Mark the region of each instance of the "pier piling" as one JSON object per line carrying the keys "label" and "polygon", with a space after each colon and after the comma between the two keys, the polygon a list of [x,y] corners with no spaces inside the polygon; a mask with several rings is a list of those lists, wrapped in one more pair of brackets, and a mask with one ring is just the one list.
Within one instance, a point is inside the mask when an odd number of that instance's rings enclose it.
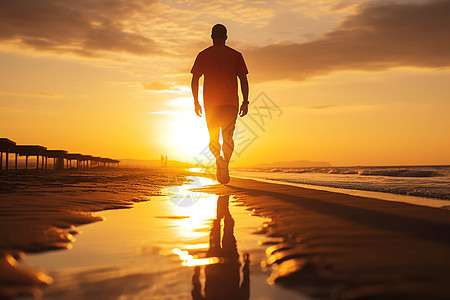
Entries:
{"label": "pier piling", "polygon": [[[19,170],[19,157],[25,156],[25,170],[29,170],[29,157],[36,156],[36,170],[48,170],[48,159],[53,157],[53,170],[59,170],[72,169],[72,160],[76,160],[76,169],[81,169],[90,170],[92,169],[118,167],[120,161],[108,158],[96,157],[89,155],[85,155],[77,153],[69,153],[65,150],[47,150],[46,147],[38,145],[18,145],[13,141],[6,138],[0,138],[0,172],[9,170],[9,158],[10,154],[15,154],[14,170]],[[5,153],[5,159],[3,159],[3,153]]]}

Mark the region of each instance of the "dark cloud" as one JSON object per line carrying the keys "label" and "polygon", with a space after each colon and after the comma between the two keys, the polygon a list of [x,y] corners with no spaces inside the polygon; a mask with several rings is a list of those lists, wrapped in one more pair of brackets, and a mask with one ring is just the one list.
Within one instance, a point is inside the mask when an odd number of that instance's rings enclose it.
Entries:
{"label": "dark cloud", "polygon": [[397,4],[393,3],[360,7],[356,14],[349,16],[334,30],[311,42],[299,44],[282,44],[250,49],[244,52],[249,64],[252,77],[255,81],[282,80],[304,80],[310,77],[327,74],[332,72],[346,70],[360,70],[373,71],[405,66],[431,68],[444,68],[450,66],[450,0],[444,1],[435,1],[422,4]]}
{"label": "dark cloud", "polygon": [[125,22],[143,9],[153,4],[149,1],[121,0],[32,0],[0,0],[0,42],[12,42],[39,50],[47,50],[61,52],[68,52],[86,56],[95,56],[104,51],[115,52],[123,52],[137,55],[154,54],[160,51],[152,40],[137,33],[133,33],[125,30]]}

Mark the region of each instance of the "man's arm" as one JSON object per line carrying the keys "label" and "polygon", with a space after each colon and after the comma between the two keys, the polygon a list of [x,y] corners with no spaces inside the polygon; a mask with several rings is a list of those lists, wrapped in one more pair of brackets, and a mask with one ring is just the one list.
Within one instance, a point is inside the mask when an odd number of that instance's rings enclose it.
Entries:
{"label": "man's arm", "polygon": [[241,117],[245,116],[248,112],[248,106],[249,102],[248,100],[249,88],[248,84],[247,75],[245,74],[239,74],[238,76],[240,80],[241,90],[243,97],[243,102],[240,108],[239,115]]}
{"label": "man's arm", "polygon": [[193,98],[194,98],[195,112],[199,117],[202,117],[202,109],[198,100],[199,80],[200,76],[196,74],[193,74],[191,82],[191,87]]}

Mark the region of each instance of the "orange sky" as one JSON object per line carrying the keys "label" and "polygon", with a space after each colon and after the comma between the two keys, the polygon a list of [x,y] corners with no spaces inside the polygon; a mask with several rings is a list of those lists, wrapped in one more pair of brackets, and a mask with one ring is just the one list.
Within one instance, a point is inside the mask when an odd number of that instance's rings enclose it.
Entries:
{"label": "orange sky", "polygon": [[[200,160],[208,142],[205,120],[195,116],[189,87],[191,67],[197,53],[211,44],[210,29],[216,22],[228,26],[228,44],[243,53],[249,69],[251,112],[237,123],[240,137],[234,158],[234,165],[276,161],[304,160],[327,161],[334,165],[387,165],[450,164],[449,114],[450,50],[450,1],[400,0],[390,2],[321,0],[311,1],[222,1],[66,0],[0,1],[0,137],[7,137],[21,144],[41,144],[49,148],[115,158],[156,159],[163,153],[174,159],[193,162]],[[263,92],[266,98],[257,98]]]}

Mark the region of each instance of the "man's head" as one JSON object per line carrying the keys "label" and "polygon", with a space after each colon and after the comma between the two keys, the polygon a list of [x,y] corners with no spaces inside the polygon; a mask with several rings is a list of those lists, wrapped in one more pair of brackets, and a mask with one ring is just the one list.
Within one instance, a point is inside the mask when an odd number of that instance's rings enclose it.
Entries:
{"label": "man's head", "polygon": [[221,43],[222,42],[224,43],[227,38],[227,30],[225,26],[221,24],[217,24],[213,26],[212,30],[211,37],[215,43],[217,42]]}

